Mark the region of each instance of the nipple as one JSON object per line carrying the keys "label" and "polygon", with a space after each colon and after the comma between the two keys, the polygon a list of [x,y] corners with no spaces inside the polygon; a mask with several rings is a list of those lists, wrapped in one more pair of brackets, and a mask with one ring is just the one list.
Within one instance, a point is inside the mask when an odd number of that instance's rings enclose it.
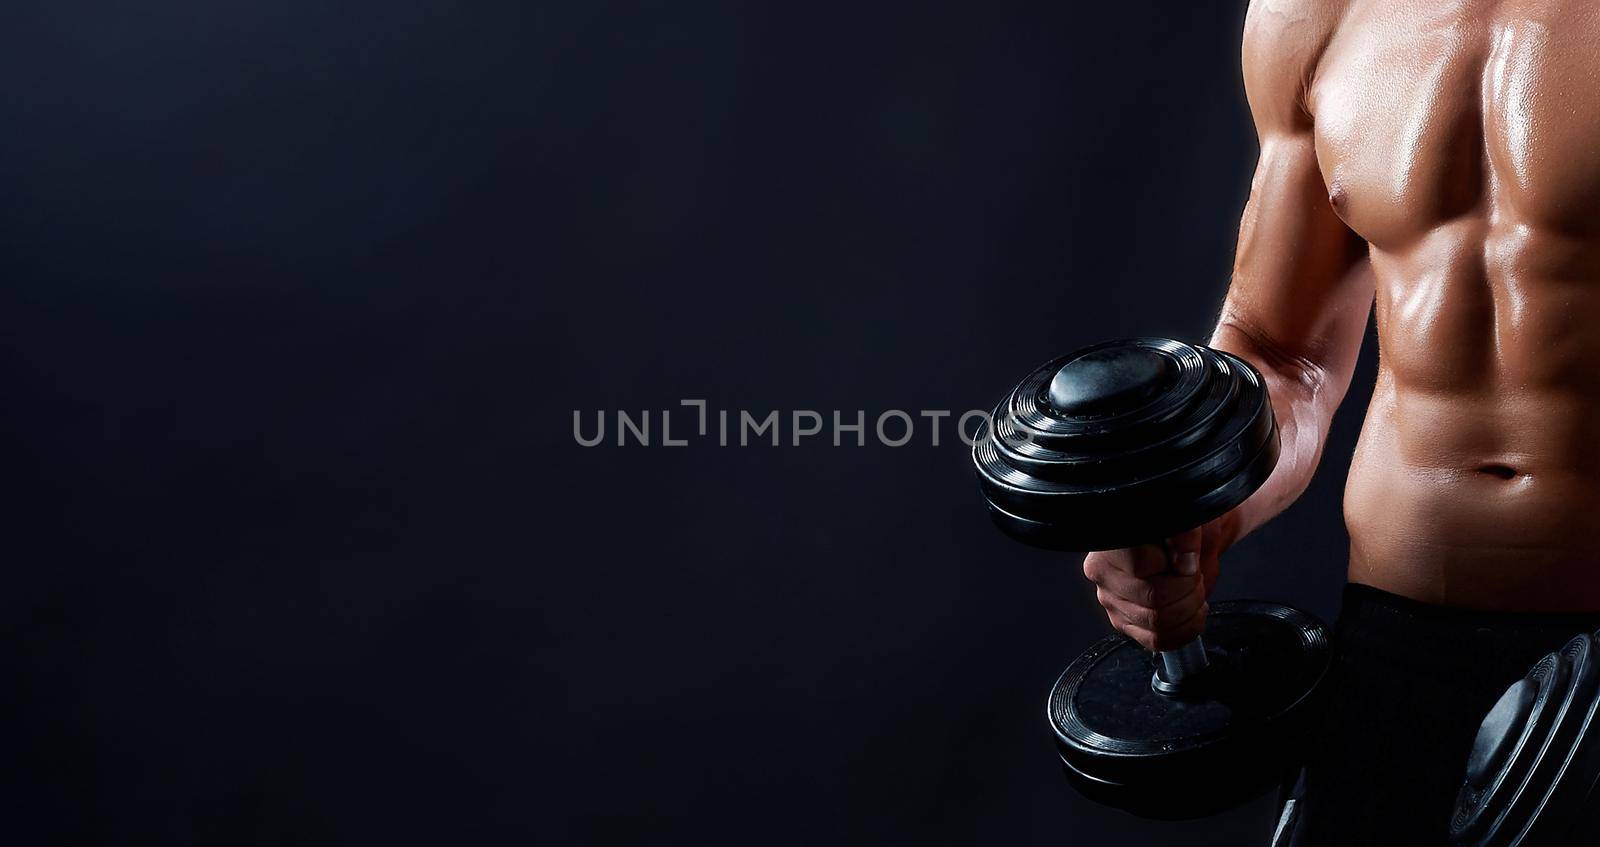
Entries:
{"label": "nipple", "polygon": [[1348,194],[1341,185],[1335,184],[1329,189],[1328,201],[1335,212],[1342,218],[1345,214],[1348,201]]}

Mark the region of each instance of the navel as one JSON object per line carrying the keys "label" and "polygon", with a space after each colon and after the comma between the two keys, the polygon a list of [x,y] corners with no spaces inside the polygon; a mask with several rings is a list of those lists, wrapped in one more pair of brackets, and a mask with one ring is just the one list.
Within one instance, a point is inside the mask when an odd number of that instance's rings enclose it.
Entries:
{"label": "navel", "polygon": [[1496,463],[1492,463],[1481,466],[1476,469],[1478,473],[1482,474],[1503,480],[1512,480],[1520,475],[1518,470],[1508,465]]}

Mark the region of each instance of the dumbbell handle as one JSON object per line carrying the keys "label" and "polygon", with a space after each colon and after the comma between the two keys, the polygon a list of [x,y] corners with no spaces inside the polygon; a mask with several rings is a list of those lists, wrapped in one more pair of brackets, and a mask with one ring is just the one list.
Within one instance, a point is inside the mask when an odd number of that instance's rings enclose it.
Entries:
{"label": "dumbbell handle", "polygon": [[1202,638],[1197,636],[1194,640],[1178,648],[1158,653],[1160,664],[1159,675],[1161,680],[1174,688],[1182,685],[1185,679],[1193,676],[1207,667],[1208,662]]}
{"label": "dumbbell handle", "polygon": [[1208,663],[1202,637],[1197,635],[1192,641],[1175,649],[1157,653],[1160,665],[1159,672],[1153,683],[1156,689],[1165,693],[1173,693],[1182,686],[1185,678],[1191,678],[1207,667]]}

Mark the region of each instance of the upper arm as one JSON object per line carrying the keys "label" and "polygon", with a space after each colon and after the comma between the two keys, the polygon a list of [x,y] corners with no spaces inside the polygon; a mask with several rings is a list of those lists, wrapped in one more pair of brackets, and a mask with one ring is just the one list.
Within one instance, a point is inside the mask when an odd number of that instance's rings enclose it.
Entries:
{"label": "upper arm", "polygon": [[1328,195],[1317,158],[1312,115],[1307,105],[1307,91],[1318,60],[1337,19],[1337,4],[1315,0],[1255,0],[1247,16],[1243,50],[1245,89],[1260,141],[1260,154],[1241,224],[1231,284],[1217,332],[1218,346],[1251,347],[1255,357],[1296,373],[1301,381],[1340,376],[1347,383],[1358,353],[1372,299],[1372,281],[1364,265],[1364,245],[1339,218]]}

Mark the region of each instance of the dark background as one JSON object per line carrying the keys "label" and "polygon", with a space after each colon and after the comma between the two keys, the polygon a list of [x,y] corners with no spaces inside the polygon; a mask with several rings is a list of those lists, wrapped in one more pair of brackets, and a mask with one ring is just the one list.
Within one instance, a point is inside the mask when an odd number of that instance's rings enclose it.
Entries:
{"label": "dark background", "polygon": [[[6,578],[0,604],[6,824],[48,843],[771,843],[1141,845],[1264,841],[1267,803],[1199,824],[1151,824],[1085,803],[1060,780],[1042,711],[1050,682],[1076,653],[1107,631],[1073,558],[1023,549],[992,530],[949,420],[940,445],[832,447],[824,435],[797,447],[578,447],[572,411],[665,409],[701,397],[714,409],[879,411],[984,408],[1030,367],[1073,346],[1130,333],[1204,338],[1221,299],[1255,150],[1237,69],[1242,6],[1210,3],[677,3],[233,2],[19,2],[0,10],[0,383],[4,388]],[[1367,361],[1337,426],[1327,465],[1303,502],[1231,554],[1218,596],[1272,596],[1331,616],[1344,564],[1338,493],[1370,375]]]}

